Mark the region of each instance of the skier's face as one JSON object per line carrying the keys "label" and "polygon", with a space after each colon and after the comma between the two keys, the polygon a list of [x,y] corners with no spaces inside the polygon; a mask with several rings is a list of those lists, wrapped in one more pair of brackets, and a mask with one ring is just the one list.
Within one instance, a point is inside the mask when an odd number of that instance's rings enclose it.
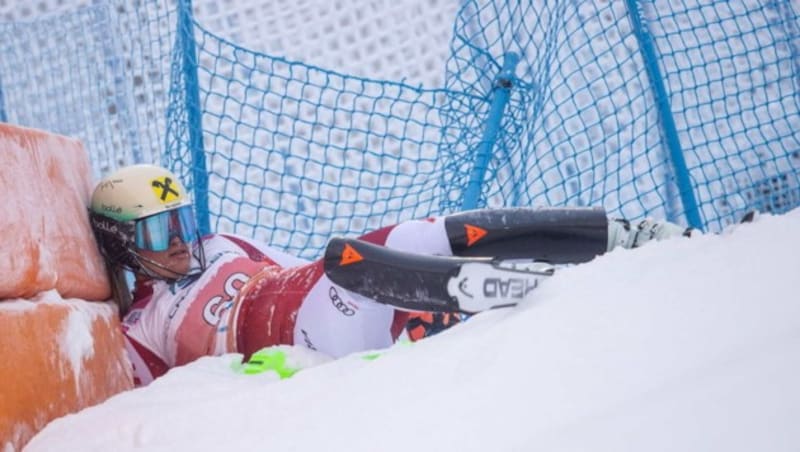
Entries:
{"label": "skier's face", "polygon": [[140,255],[145,258],[142,263],[146,268],[154,273],[167,279],[175,279],[187,274],[189,272],[191,261],[191,254],[189,245],[177,236],[173,236],[170,240],[168,249],[164,251],[152,251],[141,249],[137,250]]}

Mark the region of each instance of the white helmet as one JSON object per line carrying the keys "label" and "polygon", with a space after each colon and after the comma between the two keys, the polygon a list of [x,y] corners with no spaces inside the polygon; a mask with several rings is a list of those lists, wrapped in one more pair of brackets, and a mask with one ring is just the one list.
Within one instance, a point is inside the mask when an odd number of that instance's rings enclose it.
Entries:
{"label": "white helmet", "polygon": [[91,224],[101,251],[111,264],[153,276],[141,266],[142,257],[137,250],[146,249],[153,251],[162,251],[168,249],[170,239],[176,234],[188,243],[198,238],[191,201],[183,185],[175,175],[164,168],[148,164],[139,164],[122,168],[101,180],[92,194],[90,212]]}
{"label": "white helmet", "polygon": [[123,168],[108,176],[99,182],[94,191],[91,200],[91,212],[119,221],[131,221],[191,204],[183,185],[173,173],[161,167],[148,164],[139,164]]}

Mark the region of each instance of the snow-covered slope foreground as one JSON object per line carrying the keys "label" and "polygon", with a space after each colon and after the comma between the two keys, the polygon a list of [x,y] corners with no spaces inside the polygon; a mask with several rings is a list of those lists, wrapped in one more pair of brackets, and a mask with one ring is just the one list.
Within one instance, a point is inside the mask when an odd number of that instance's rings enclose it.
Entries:
{"label": "snow-covered slope foreground", "polygon": [[290,349],[292,357],[307,368],[286,381],[269,374],[246,376],[230,371],[235,355],[205,359],[175,370],[148,387],[121,394],[98,406],[53,422],[29,444],[28,451],[217,451],[260,450],[283,451],[652,451],[800,451],[800,337],[800,209],[779,217],[765,216],[719,236],[708,235],[652,244],[640,249],[615,251],[589,264],[562,270],[539,289],[537,302],[520,307],[484,313],[440,335],[413,345],[399,345],[372,362],[354,355],[334,362],[298,348]]}

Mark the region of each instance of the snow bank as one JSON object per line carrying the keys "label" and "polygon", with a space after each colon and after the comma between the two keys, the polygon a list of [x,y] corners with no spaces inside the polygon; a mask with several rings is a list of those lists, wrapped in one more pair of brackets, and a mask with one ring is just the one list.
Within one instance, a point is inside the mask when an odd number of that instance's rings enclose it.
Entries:
{"label": "snow bank", "polygon": [[796,278],[800,263],[800,210],[780,217],[764,217],[729,234],[672,240],[633,250],[618,250],[585,265],[564,269],[540,287],[537,300],[528,305],[480,314],[448,331],[412,346],[396,346],[374,361],[352,356],[338,360],[308,359],[309,351],[294,347],[291,352],[308,367],[290,379],[278,380],[274,374],[238,375],[230,370],[233,355],[204,359],[172,371],[148,387],[120,394],[103,404],[53,422],[30,443],[26,451],[65,450],[101,451],[246,450],[256,449],[306,451],[334,450],[365,451],[450,450],[454,451],[521,450],[664,451],[800,450],[800,387],[796,382],[800,367],[800,306]]}

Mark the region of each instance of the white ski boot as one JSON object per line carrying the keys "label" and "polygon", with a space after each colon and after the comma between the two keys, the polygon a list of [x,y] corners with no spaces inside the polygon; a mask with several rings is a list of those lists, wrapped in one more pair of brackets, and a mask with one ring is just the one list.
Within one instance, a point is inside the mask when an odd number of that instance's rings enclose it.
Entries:
{"label": "white ski boot", "polygon": [[531,292],[538,287],[541,282],[553,275],[555,269],[553,265],[543,262],[512,262],[508,261],[474,262],[463,261],[459,266],[458,273],[453,274],[447,281],[447,293],[458,305],[460,312],[473,313],[501,307],[512,306],[531,299]]}
{"label": "white ski boot", "polygon": [[639,247],[652,240],[658,241],[678,236],[690,237],[692,233],[692,229],[688,228],[672,223],[664,221],[657,221],[647,218],[634,224],[624,219],[609,219],[608,226],[608,246],[607,251],[610,251],[617,247],[630,249]]}

